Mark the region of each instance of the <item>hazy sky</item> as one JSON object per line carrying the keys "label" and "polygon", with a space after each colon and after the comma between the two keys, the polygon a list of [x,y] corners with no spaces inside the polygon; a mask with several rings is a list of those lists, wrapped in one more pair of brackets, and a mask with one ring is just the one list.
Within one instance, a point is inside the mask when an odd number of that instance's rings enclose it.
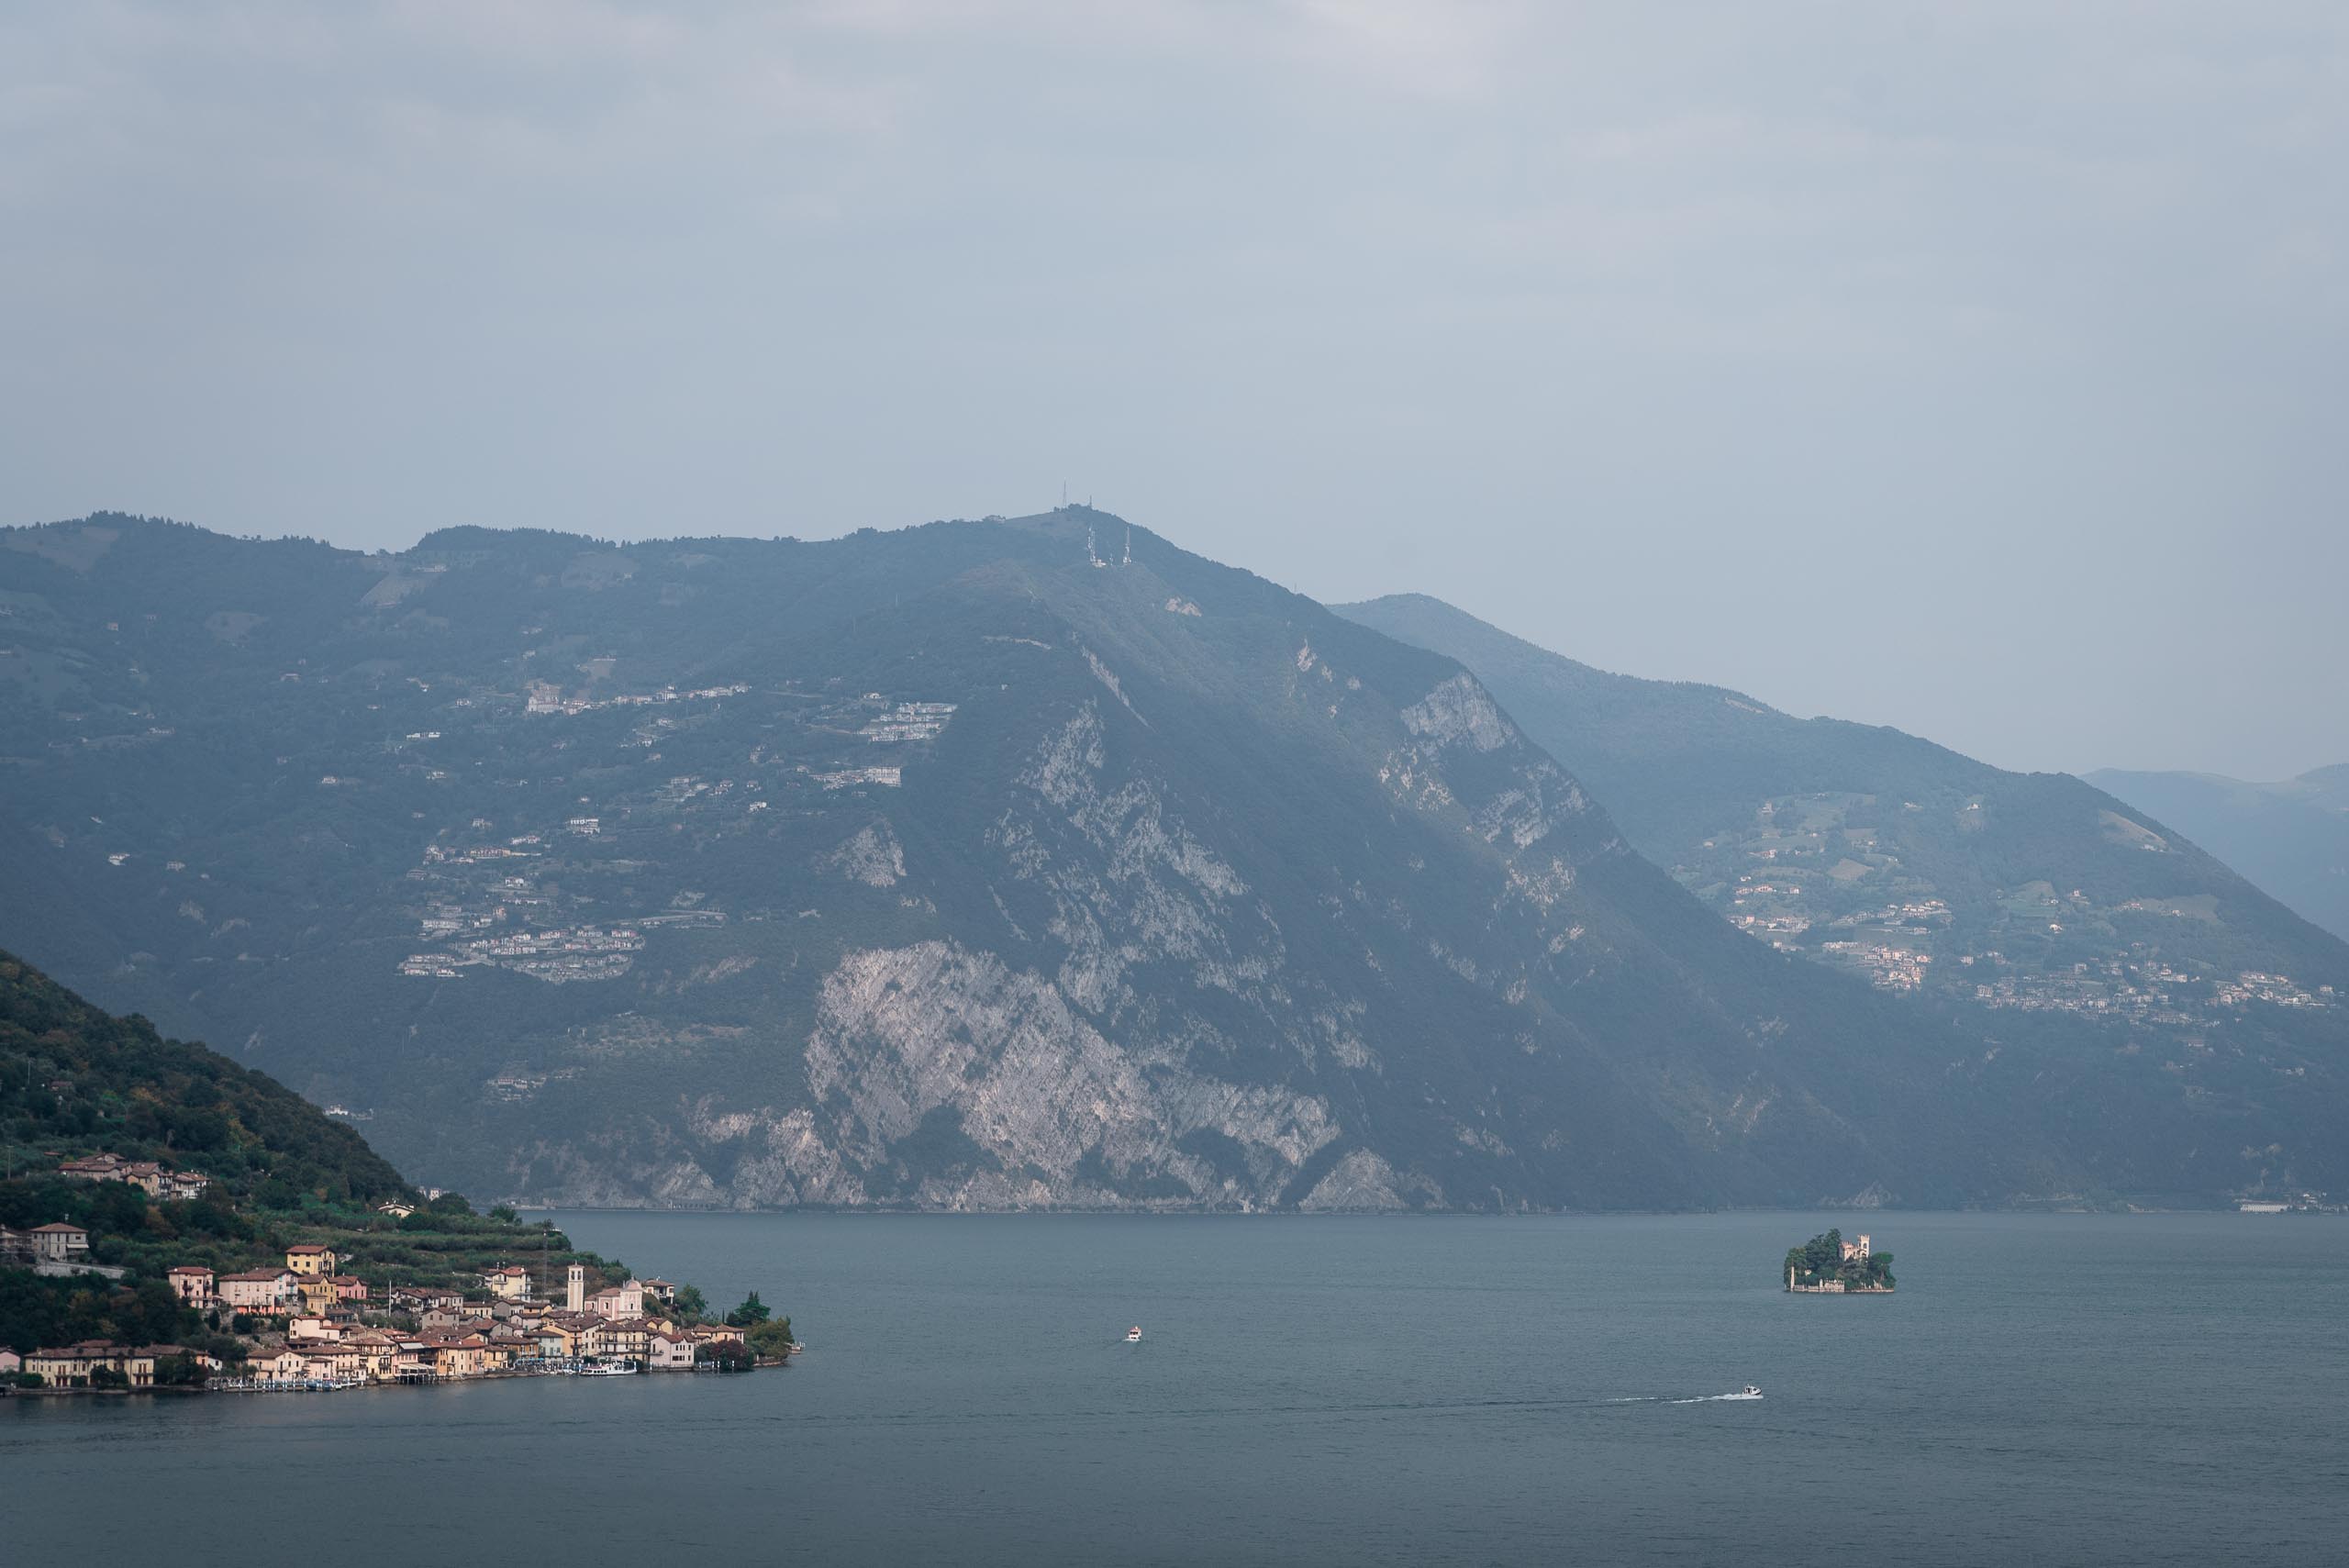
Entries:
{"label": "hazy sky", "polygon": [[1061,488],[1327,600],[1418,588],[1604,666],[1738,684],[1783,707],[1897,724],[2011,767],[2185,766],[2267,777],[2349,758],[2349,6],[2176,4],[1126,3],[917,0],[674,8],[491,0],[370,5],[0,4],[0,521],[35,521],[110,507],[388,547],[450,522],[808,536],[1051,505]]}

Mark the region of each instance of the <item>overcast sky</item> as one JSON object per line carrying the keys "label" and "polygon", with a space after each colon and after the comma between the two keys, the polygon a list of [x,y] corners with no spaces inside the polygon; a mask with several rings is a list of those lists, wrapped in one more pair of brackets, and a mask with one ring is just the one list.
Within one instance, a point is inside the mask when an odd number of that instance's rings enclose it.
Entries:
{"label": "overcast sky", "polygon": [[1642,674],[1721,681],[1789,709],[1891,723],[2016,768],[2183,767],[2270,777],[2349,758],[2349,6],[2176,4],[1151,3],[905,0],[677,8],[481,0],[380,5],[0,5],[0,522],[117,508],[382,548],[456,521],[603,533],[836,533],[1092,498],[1188,546],[1330,600],[1419,589],[1574,657]]}

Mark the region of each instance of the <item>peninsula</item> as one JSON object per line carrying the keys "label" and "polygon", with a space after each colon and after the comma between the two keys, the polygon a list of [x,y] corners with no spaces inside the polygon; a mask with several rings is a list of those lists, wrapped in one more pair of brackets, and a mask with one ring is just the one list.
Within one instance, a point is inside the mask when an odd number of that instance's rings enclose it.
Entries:
{"label": "peninsula", "polygon": [[480,1215],[460,1194],[416,1189],[359,1137],[273,1080],[195,1044],[163,1039],[143,1018],[113,1018],[0,951],[0,1394],[155,1389],[306,1390],[549,1373],[729,1372],[784,1362],[795,1348],[788,1318],[773,1314],[755,1292],[721,1318],[692,1285],[639,1277],[618,1262],[577,1249],[550,1222],[528,1223],[503,1203]]}
{"label": "peninsula", "polygon": [[1832,1229],[1788,1251],[1784,1263],[1787,1291],[1801,1294],[1891,1294],[1897,1284],[1891,1268],[1892,1253],[1874,1251],[1869,1235],[1862,1234],[1854,1241],[1844,1241],[1838,1229]]}

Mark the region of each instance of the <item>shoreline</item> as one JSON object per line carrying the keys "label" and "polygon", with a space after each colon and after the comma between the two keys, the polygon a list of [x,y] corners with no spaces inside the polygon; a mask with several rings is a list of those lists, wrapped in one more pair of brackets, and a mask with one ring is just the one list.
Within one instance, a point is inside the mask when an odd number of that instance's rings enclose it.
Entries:
{"label": "shoreline", "polygon": [[806,1207],[735,1208],[726,1207],[588,1207],[556,1208],[516,1204],[517,1211],[528,1217],[588,1216],[671,1218],[893,1219],[952,1218],[974,1220],[1125,1218],[1174,1220],[1484,1219],[1490,1220],[1704,1218],[1730,1217],[1878,1215],[2147,1218],[2220,1215],[2257,1220],[2284,1218],[2334,1218],[2349,1216],[2349,1207],[2247,1213],[2232,1207],[2102,1208],[2083,1207],[2052,1207],[2037,1206],[1892,1208],[1853,1210],[1827,1207],[1782,1208],[1532,1209],[1353,1209],[1316,1211],[1216,1209],[1082,1208],[930,1209]]}
{"label": "shoreline", "polygon": [[[235,1387],[176,1385],[133,1387],[95,1387],[83,1385],[30,1387],[15,1385],[0,1386],[0,1397],[95,1397],[236,1396],[322,1394],[535,1379],[584,1374],[531,1368],[504,1368],[466,1376],[371,1379],[322,1386],[289,1383],[275,1386]],[[640,1367],[635,1372],[618,1375],[733,1376],[744,1374],[712,1369],[654,1369]],[[757,1356],[746,1371],[787,1368],[791,1358]]]}

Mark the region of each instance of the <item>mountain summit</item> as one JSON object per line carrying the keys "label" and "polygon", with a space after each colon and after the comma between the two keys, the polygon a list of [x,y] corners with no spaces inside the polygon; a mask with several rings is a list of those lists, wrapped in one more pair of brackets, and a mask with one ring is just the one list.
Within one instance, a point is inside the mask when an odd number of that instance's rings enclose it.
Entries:
{"label": "mountain summit", "polygon": [[2313,1181],[2338,1162],[2336,1055],[2286,1048],[2181,1083],[2082,1019],[1911,1004],[1749,940],[1633,850],[1609,814],[1468,670],[1098,511],[1078,508],[828,540],[675,539],[625,547],[535,530],[445,529],[393,556],[115,517],[2,533],[9,786],[0,816],[1,939],[107,1003],[227,1043],[365,1129],[410,1170],[476,1192],[574,1204],[1301,1208],[1648,1207],[1812,1201],[1994,1202],[2097,1189],[2219,1193],[2244,1181],[2238,1149],[2274,1144]]}

